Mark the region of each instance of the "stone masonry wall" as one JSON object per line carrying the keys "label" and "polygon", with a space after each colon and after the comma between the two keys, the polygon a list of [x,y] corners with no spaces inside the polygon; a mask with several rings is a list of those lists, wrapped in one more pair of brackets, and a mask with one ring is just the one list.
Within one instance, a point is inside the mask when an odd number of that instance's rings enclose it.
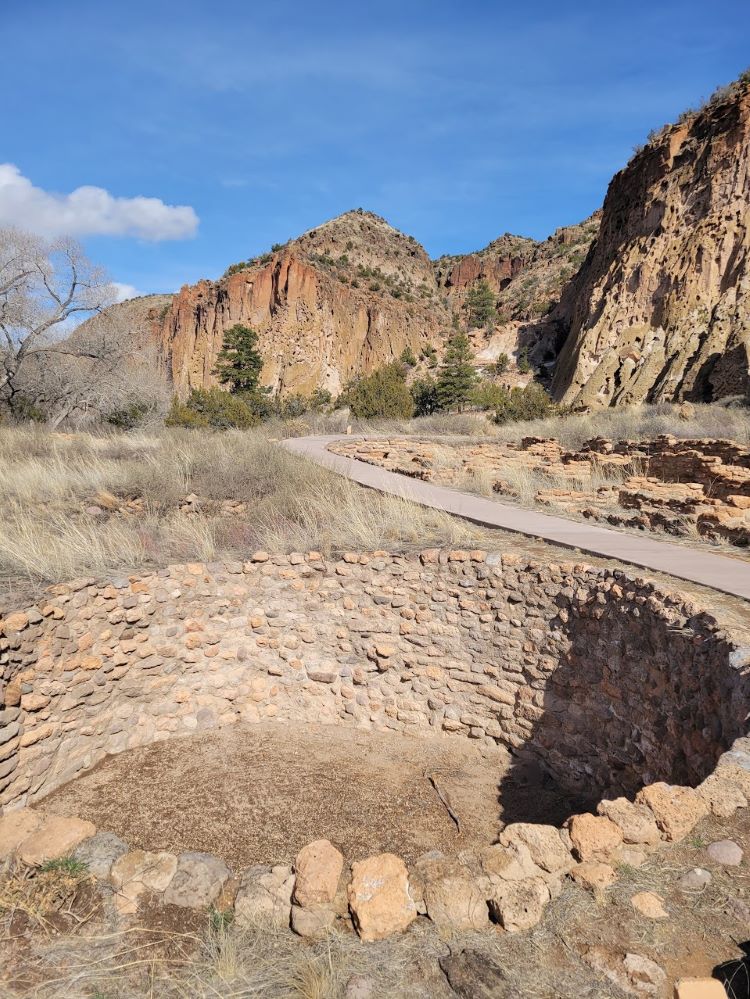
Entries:
{"label": "stone masonry wall", "polygon": [[624,573],[571,564],[543,566],[488,553],[431,550],[410,556],[376,552],[327,560],[317,553],[272,557],[258,551],[247,563],[189,564],[103,583],[85,579],[54,587],[38,605],[0,619],[0,806],[14,808],[36,800],[109,755],[156,741],[242,720],[290,719],[408,731],[428,730],[499,742],[537,754],[565,786],[593,793],[633,792],[653,780],[697,784],[745,726],[750,658],[705,612]]}

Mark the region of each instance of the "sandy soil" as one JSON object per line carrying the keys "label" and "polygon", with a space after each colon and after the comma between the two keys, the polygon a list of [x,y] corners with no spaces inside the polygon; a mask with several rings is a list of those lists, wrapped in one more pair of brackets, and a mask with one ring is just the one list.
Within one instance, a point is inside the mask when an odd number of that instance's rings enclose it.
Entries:
{"label": "sandy soil", "polygon": [[[291,862],[301,846],[323,836],[338,845],[350,861],[386,849],[403,855],[408,862],[430,848],[454,851],[476,843],[491,844],[502,824],[497,785],[509,769],[509,755],[503,750],[489,751],[463,739],[412,736],[335,727],[270,723],[241,725],[150,745],[109,759],[45,799],[42,806],[54,812],[76,814],[120,835],[133,847],[175,851],[203,849],[223,857],[235,869],[255,863]],[[431,774],[461,820],[461,833],[427,777]],[[549,809],[561,807],[554,787],[542,793]],[[529,788],[530,807],[539,805],[539,787]],[[524,794],[525,778],[519,775],[519,796]]]}

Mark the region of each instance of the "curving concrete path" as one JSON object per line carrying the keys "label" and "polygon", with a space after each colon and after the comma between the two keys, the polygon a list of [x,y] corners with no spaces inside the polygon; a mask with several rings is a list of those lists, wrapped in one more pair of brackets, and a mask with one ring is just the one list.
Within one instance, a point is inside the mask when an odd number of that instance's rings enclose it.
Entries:
{"label": "curving concrete path", "polygon": [[629,563],[704,585],[750,601],[750,563],[650,538],[544,514],[398,474],[361,461],[330,453],[327,446],[339,440],[353,440],[351,436],[333,435],[286,439],[280,443],[284,448],[365,486],[465,518],[481,525],[513,531],[568,547]]}

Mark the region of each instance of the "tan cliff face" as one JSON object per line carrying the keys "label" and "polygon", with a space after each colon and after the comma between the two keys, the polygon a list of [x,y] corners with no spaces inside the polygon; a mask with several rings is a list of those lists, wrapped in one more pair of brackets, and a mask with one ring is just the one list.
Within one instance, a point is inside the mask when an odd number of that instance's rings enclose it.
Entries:
{"label": "tan cliff face", "polygon": [[181,289],[157,331],[160,355],[176,391],[183,396],[191,389],[217,384],[213,371],[225,330],[239,322],[250,326],[259,332],[259,348],[264,359],[262,382],[279,393],[309,393],[319,386],[337,394],[350,379],[398,357],[407,346],[417,353],[450,322],[445,310],[436,299],[431,263],[421,246],[369,213],[353,212],[312,230],[273,253],[265,262],[257,262],[215,282],[206,281]]}
{"label": "tan cliff face", "polygon": [[547,312],[557,301],[577,255],[584,255],[596,230],[597,220],[561,230],[544,243],[506,234],[476,253],[431,261],[419,243],[370,212],[355,210],[321,225],[256,260],[232,266],[222,279],[184,287],[153,327],[162,364],[178,395],[217,383],[213,371],[225,330],[237,322],[249,325],[259,332],[259,346],[264,359],[262,383],[282,394],[308,393],[320,386],[337,395],[349,380],[399,357],[406,346],[417,355],[429,343],[440,352],[451,331],[454,315],[462,316],[468,291],[480,281],[486,281],[497,295],[500,326],[472,336],[480,363],[502,350],[511,353],[534,342],[536,334],[523,329],[523,320]]}
{"label": "tan cliff face", "polygon": [[748,361],[750,346],[750,82],[737,83],[684,122],[665,129],[613,179],[604,204],[599,235],[578,275],[572,280],[554,317],[568,330],[552,386],[557,399],[581,407],[678,400],[708,401],[749,392]]}

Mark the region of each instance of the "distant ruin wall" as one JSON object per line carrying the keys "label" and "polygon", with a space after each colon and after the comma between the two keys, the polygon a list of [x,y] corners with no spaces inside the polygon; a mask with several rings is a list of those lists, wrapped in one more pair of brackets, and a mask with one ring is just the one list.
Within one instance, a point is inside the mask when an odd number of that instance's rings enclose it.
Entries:
{"label": "distant ruin wall", "polygon": [[429,550],[409,557],[378,552],[328,560],[316,553],[274,557],[258,552],[247,563],[190,564],[101,583],[86,579],[54,587],[36,606],[0,619],[0,805],[14,807],[35,801],[107,756],[141,745],[238,721],[303,720],[410,732],[431,731],[497,742],[536,753],[565,787],[590,793],[630,793],[655,780],[695,785],[709,773],[720,753],[743,733],[748,704],[750,659],[706,612],[623,573],[573,564],[544,566],[483,552]]}

